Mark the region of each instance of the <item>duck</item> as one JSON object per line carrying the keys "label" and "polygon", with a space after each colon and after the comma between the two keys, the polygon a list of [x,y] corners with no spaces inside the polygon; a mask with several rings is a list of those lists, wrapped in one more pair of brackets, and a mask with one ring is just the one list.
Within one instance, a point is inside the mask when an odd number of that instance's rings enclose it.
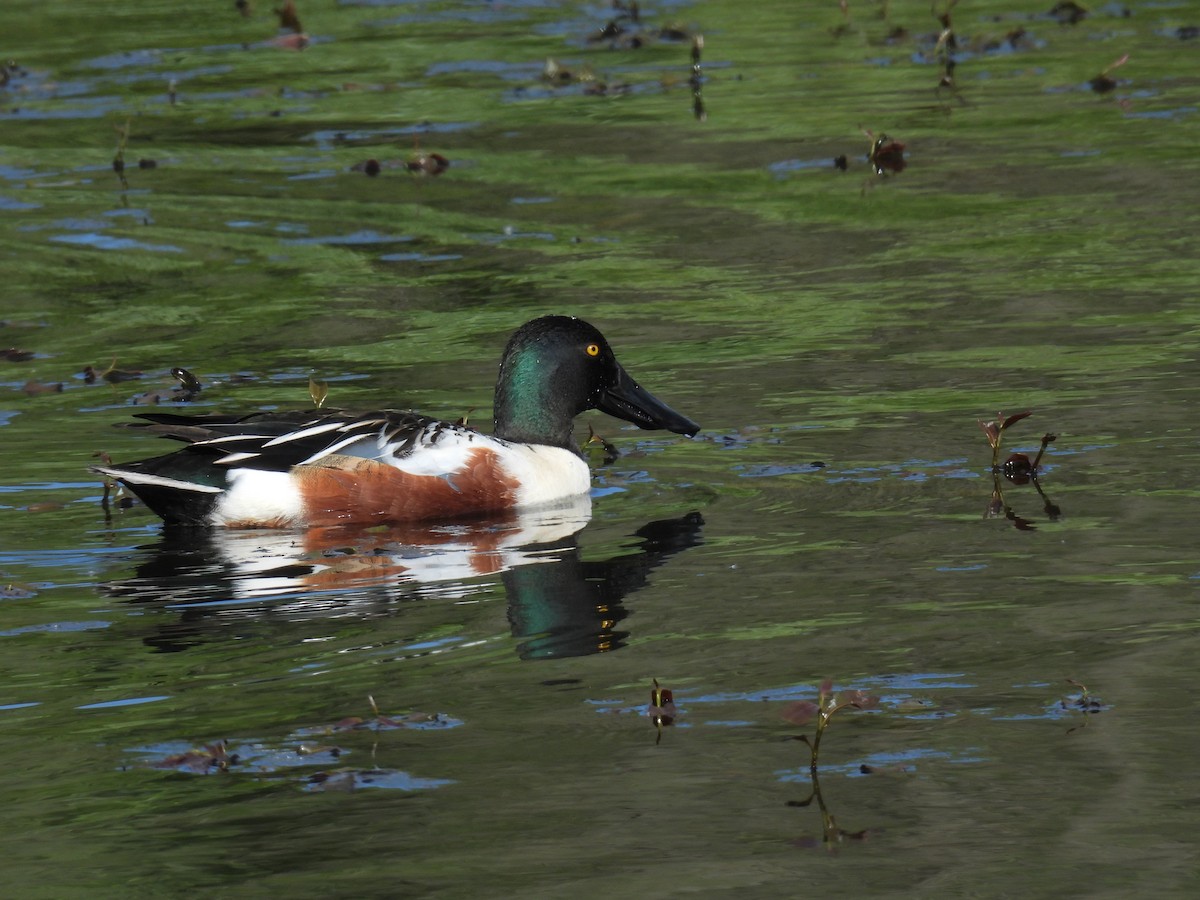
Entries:
{"label": "duck", "polygon": [[573,418],[592,408],[646,429],[659,429],[693,438],[701,427],[641,387],[618,361],[600,330],[575,316],[551,315],[528,321],[511,336],[503,352],[495,388],[493,433],[408,411],[389,409],[363,413],[329,410],[251,412],[236,415],[147,412],[128,425],[187,444],[174,452],[134,462],[91,466],[91,470],[121,483],[167,524],[244,528],[281,528],[452,522],[560,504],[590,493],[590,469],[573,439]]}

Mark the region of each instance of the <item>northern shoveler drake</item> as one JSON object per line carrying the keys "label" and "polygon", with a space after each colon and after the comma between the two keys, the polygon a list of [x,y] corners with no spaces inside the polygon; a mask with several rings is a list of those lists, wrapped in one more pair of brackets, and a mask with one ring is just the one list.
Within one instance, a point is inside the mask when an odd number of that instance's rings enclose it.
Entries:
{"label": "northern shoveler drake", "polygon": [[602,334],[588,323],[567,316],[548,316],[526,323],[509,340],[502,358],[495,393],[493,435],[412,412],[386,410],[359,415],[336,411],[261,412],[238,416],[143,413],[138,426],[189,445],[173,453],[123,465],[94,466],[93,470],[118,480],[168,523],[241,527],[321,526],[461,519],[553,504],[590,491],[590,470],[572,440],[574,416],[594,408],[648,429],[664,429],[692,437],[700,428],[640,387],[620,365]]}

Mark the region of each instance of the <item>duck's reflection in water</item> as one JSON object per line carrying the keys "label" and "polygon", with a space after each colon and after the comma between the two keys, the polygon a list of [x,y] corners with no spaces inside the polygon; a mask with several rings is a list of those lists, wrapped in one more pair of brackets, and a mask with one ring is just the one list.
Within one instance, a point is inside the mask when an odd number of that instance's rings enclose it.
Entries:
{"label": "duck's reflection in water", "polygon": [[590,501],[585,498],[569,506],[454,526],[399,526],[382,529],[327,528],[302,531],[244,531],[190,528],[165,530],[158,542],[139,549],[146,554],[133,577],[107,585],[108,593],[132,602],[163,603],[180,615],[145,639],[160,651],[178,651],[225,630],[225,626],[250,620],[297,622],[331,617],[395,615],[404,601],[438,599],[465,600],[493,591],[498,575],[507,595],[509,623],[521,658],[533,659],[585,655],[619,648],[629,634],[616,628],[626,615],[622,598],[646,585],[650,571],[678,552],[701,542],[702,517],[697,513],[648,523],[634,533],[637,539],[625,552],[604,561],[583,561],[578,537],[590,519]]}

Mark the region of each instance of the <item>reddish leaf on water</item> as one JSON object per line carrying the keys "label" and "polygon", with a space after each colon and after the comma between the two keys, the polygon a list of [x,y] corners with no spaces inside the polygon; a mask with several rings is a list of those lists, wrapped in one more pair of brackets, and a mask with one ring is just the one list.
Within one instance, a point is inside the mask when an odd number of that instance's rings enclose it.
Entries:
{"label": "reddish leaf on water", "polygon": [[999,427],[995,421],[987,421],[979,420],[978,425],[984,432],[987,437],[990,446],[994,449],[998,444],[1000,437],[1000,431]]}
{"label": "reddish leaf on water", "polygon": [[838,697],[839,704],[851,706],[863,710],[876,708],[880,701],[878,696],[871,695],[862,690],[843,691]]}
{"label": "reddish leaf on water", "polygon": [[782,717],[790,723],[799,726],[807,725],[819,711],[818,705],[812,701],[805,700],[792,703],[785,707],[782,712]]}
{"label": "reddish leaf on water", "polygon": [[281,6],[276,8],[272,11],[279,17],[281,28],[289,29],[299,34],[304,30],[299,20],[295,5],[294,0],[286,0]]}
{"label": "reddish leaf on water", "polygon": [[1001,430],[1005,430],[1017,422],[1031,415],[1032,411],[1026,411],[1004,417],[1002,413],[998,413],[997,417],[1002,419]]}
{"label": "reddish leaf on water", "polygon": [[412,713],[406,716],[392,717],[380,714],[374,723],[376,727],[384,729],[403,729],[422,724],[439,721],[436,714]]}
{"label": "reddish leaf on water", "polygon": [[222,741],[201,748],[189,750],[183,753],[170,755],[152,764],[153,768],[167,768],[182,769],[200,774],[204,774],[212,769],[224,771],[238,762],[238,754],[229,754],[226,741]]}
{"label": "reddish leaf on water", "polygon": [[26,395],[31,396],[48,393],[61,393],[64,389],[62,383],[49,384],[45,384],[32,381],[28,381],[23,385],[21,389]]}
{"label": "reddish leaf on water", "polygon": [[824,678],[820,684],[818,693],[822,701],[828,696],[832,694],[833,682],[831,678]]}

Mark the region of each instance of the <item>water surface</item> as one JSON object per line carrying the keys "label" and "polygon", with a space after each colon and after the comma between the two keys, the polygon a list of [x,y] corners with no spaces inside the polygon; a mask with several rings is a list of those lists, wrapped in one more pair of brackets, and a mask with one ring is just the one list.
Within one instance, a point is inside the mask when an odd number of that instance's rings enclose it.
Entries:
{"label": "water surface", "polygon": [[[15,0],[0,55],[13,60],[0,99],[0,357],[0,755],[10,779],[0,837],[11,892],[24,896],[343,895],[348,896],[881,895],[1174,896],[1196,891],[1193,663],[1200,649],[1194,528],[1200,205],[1194,2],[1099,6],[1069,25],[1033,1],[955,8],[952,84],[930,7],[780,3],[644,3],[638,24],[600,3],[450,1],[301,3],[305,46],[260,2],[250,12],[162,2],[101,6]],[[309,378],[326,381],[333,406],[391,406],[486,423],[503,340],[525,319],[571,313],[598,324],[638,380],[705,428],[696,440],[629,429],[597,413],[580,417],[622,453],[596,465],[591,508],[540,521],[326,534],[175,535],[142,508],[103,507],[92,454],[129,459],[162,451],[150,438],[110,427],[146,405],[211,410],[309,407]],[[822,744],[820,797],[812,800],[807,751],[782,713],[826,679],[880,696],[877,711],[839,713]],[[1031,454],[1054,432],[1037,487],[994,478],[980,419],[1031,409],[1003,446]],[[882,134],[903,143],[904,171],[877,174],[865,154]],[[674,691],[679,716],[659,733],[646,713],[653,680]],[[188,402],[174,392],[173,366],[192,371],[205,387]]]}

